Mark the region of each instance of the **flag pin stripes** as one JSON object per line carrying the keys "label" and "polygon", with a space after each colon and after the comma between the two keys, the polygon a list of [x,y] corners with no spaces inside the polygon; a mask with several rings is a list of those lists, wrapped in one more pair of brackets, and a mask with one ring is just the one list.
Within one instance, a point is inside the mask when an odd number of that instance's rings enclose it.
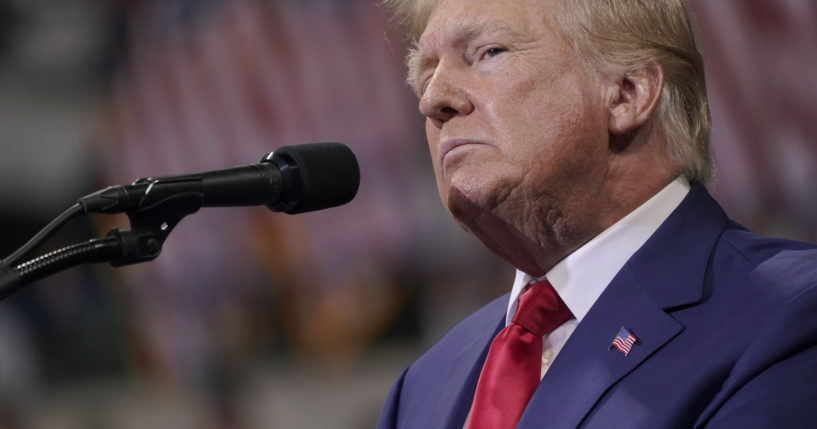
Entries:
{"label": "flag pin stripes", "polygon": [[641,340],[638,339],[631,331],[624,327],[621,327],[618,333],[608,348],[608,351],[613,349],[615,347],[619,351],[625,356],[628,356],[634,344],[641,344]]}

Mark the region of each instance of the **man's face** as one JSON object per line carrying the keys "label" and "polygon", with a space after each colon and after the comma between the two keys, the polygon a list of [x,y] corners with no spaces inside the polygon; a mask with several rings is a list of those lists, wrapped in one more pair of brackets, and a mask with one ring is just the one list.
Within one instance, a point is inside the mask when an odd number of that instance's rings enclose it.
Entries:
{"label": "man's face", "polygon": [[439,0],[418,43],[418,55],[410,61],[409,80],[420,98],[419,109],[426,118],[426,132],[440,195],[444,204],[461,225],[479,237],[493,250],[513,263],[514,246],[522,247],[520,241],[532,240],[532,245],[549,245],[558,253],[575,247],[599,231],[597,207],[609,168],[608,131],[607,127],[610,92],[598,74],[588,70],[549,26],[547,18],[552,6],[550,0]]}

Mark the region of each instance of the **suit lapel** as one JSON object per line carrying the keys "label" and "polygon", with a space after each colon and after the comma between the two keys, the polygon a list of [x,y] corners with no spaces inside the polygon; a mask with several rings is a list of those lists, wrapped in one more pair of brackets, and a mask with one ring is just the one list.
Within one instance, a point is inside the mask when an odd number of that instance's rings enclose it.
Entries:
{"label": "suit lapel", "polygon": [[457,350],[451,352],[455,354],[448,362],[444,377],[437,381],[441,383],[439,395],[436,395],[431,421],[419,422],[422,427],[435,427],[429,422],[444,422],[441,427],[451,429],[461,429],[469,412],[477,382],[489,348],[494,337],[504,326],[508,295],[506,294],[495,301],[488,310],[489,317],[485,317],[481,323],[473,327],[467,341],[460,345]]}
{"label": "suit lapel", "polygon": [[[602,295],[583,321],[579,325],[557,358],[532,398],[518,428],[541,427],[542,416],[546,416],[548,422],[553,422],[552,428],[572,428],[577,426],[601,396],[614,384],[683,330],[682,326],[660,309],[640,287],[633,285],[635,281],[628,273],[621,273]],[[627,356],[617,350],[609,348],[621,327],[627,327],[639,340],[641,344],[635,344]]]}
{"label": "suit lapel", "polygon": [[[552,428],[573,428],[579,426],[600,398],[616,383],[680,333],[685,328],[668,313],[672,308],[696,303],[705,295],[703,280],[710,255],[717,239],[727,222],[726,216],[702,186],[695,186],[681,204],[639,251],[634,255],[611,282],[579,325],[556,359],[529,403],[517,427],[522,428],[540,427],[544,421]],[[627,357],[616,349],[607,350],[621,327],[625,327],[638,337],[640,344],[635,344]]]}
{"label": "suit lapel", "polygon": [[[471,346],[459,353],[452,361],[452,369],[443,386],[440,406],[440,410],[446,410],[449,415],[445,416],[446,428],[453,429],[461,429],[469,412],[480,373],[485,361],[490,344],[497,332],[503,327],[504,323],[496,325],[496,327],[487,338],[474,341]],[[445,405],[450,400],[452,404]]]}

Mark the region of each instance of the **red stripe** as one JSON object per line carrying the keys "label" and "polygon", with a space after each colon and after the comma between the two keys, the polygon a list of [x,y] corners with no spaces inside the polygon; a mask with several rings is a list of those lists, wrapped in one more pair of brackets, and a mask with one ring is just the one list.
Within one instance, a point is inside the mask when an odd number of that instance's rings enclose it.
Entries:
{"label": "red stripe", "polygon": [[[751,108],[754,104],[748,96],[757,97],[758,91],[747,91],[740,86],[740,78],[758,70],[730,62],[730,58],[734,57],[741,52],[741,46],[737,44],[725,44],[726,36],[731,34],[731,38],[742,45],[751,44],[739,36],[752,37],[740,27],[732,27],[724,25],[725,20],[737,26],[743,25],[743,18],[739,16],[742,9],[729,2],[691,1],[695,16],[705,40],[706,57],[719,60],[707,62],[707,72],[710,89],[717,89],[711,92],[723,94],[721,98],[710,100],[713,105],[713,137],[722,134],[719,130],[728,131],[739,144],[742,149],[751,170],[757,172],[767,171],[766,160],[767,147],[761,138],[763,131],[760,127],[763,121],[755,120],[756,116]],[[763,201],[762,207],[775,207],[780,185],[776,176],[770,176],[754,183]],[[717,103],[722,103],[726,109],[716,111]],[[712,145],[718,145],[718,141],[714,140]],[[719,118],[716,114],[726,115]]]}

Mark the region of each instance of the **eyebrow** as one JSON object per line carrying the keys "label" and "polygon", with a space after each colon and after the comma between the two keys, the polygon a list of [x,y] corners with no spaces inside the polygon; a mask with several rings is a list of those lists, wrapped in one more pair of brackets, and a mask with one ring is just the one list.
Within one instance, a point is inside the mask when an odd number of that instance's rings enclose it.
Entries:
{"label": "eyebrow", "polygon": [[517,36],[518,32],[512,28],[505,22],[496,20],[485,20],[472,23],[458,23],[453,25],[450,31],[453,36],[452,38],[455,42],[459,42],[471,40],[482,34],[502,32]]}
{"label": "eyebrow", "polygon": [[429,58],[424,56],[419,52],[419,48],[415,42],[409,49],[406,59],[407,72],[406,81],[407,86],[409,86],[417,97],[420,97],[419,89],[417,85],[420,71],[433,61]]}
{"label": "eyebrow", "polygon": [[[499,33],[507,33],[516,38],[520,37],[519,32],[510,27],[507,23],[495,20],[486,20],[476,22],[462,23],[462,22],[454,24],[446,30],[447,38],[454,45],[458,45],[472,40],[482,34]],[[419,42],[415,41],[409,49],[408,55],[406,56],[407,74],[406,83],[419,98],[420,95],[417,80],[422,70],[431,66],[436,60],[423,54],[420,49]]]}

